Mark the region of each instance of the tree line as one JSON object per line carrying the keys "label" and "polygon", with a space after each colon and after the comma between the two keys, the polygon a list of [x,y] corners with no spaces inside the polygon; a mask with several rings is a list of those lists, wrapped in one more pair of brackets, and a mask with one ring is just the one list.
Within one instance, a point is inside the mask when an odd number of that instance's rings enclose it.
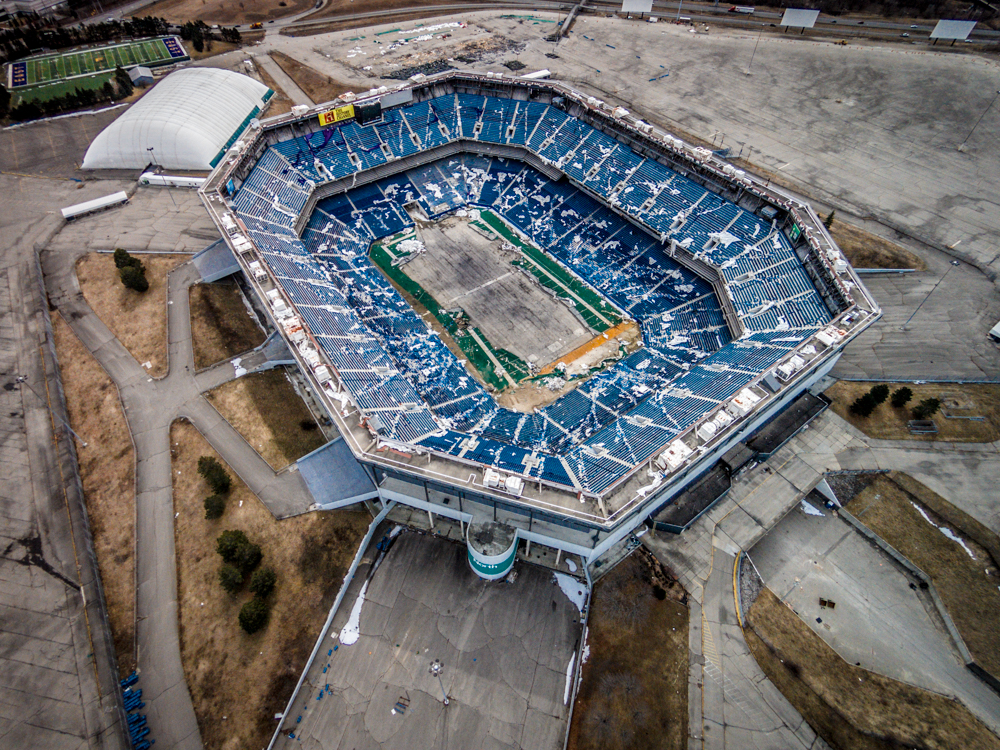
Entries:
{"label": "tree line", "polygon": [[3,61],[14,61],[40,50],[60,50],[72,47],[167,35],[175,32],[183,39],[191,42],[196,51],[201,52],[214,39],[236,43],[242,42],[240,32],[235,26],[212,30],[204,21],[190,21],[181,26],[172,25],[166,19],[151,16],[109,21],[79,26],[62,26],[55,17],[31,14],[12,19],[9,28],[0,29],[0,55]]}

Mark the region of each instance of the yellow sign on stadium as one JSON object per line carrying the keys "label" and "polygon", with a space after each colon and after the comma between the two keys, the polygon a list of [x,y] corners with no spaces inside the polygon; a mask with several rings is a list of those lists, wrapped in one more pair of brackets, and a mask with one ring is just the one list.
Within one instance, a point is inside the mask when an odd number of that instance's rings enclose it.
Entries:
{"label": "yellow sign on stadium", "polygon": [[325,126],[341,121],[354,118],[354,106],[349,104],[319,114],[318,116],[320,125]]}

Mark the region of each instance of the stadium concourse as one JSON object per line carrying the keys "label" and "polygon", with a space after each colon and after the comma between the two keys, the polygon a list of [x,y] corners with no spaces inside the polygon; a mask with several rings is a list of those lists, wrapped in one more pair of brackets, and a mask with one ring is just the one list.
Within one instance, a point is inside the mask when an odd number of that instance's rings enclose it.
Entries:
{"label": "stadium concourse", "polygon": [[[502,504],[522,537],[560,546],[558,529],[550,537],[531,530],[538,519],[573,528],[574,541],[563,548],[591,558],[608,549],[595,542],[605,530],[612,542],[672,495],[740,434],[745,436],[831,367],[843,345],[880,314],[824,232],[806,227],[801,209],[767,194],[731,167],[709,173],[707,152],[685,161],[683,144],[668,135],[658,154],[648,125],[617,111],[609,118],[598,103],[547,83],[492,85],[453,73],[387,95],[386,106],[345,108],[336,123],[293,114],[236,147],[203,188],[207,205],[249,267],[273,313],[341,421],[356,407],[364,432],[340,424],[359,460],[372,466],[383,497],[408,502],[399,485],[416,476],[424,484],[413,501],[419,508],[431,503],[428,485],[460,496],[451,514],[466,522],[477,517],[463,498]],[[504,409],[385,279],[368,254],[373,242],[457,211],[503,217],[497,232],[520,236],[546,253],[602,297],[609,311],[640,324],[644,346],[585,379],[551,405],[528,414]],[[442,461],[422,472],[418,456],[452,459],[451,482]],[[484,470],[482,480],[467,477],[469,465]],[[589,549],[580,537],[596,528]]]}

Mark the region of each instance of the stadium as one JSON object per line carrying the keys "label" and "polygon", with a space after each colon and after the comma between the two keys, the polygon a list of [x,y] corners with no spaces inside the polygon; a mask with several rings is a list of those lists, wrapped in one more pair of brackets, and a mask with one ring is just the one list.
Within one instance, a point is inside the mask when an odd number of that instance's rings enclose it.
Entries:
{"label": "stadium", "polygon": [[202,198],[294,358],[330,414],[378,498],[457,520],[468,529],[469,560],[482,577],[500,578],[512,565],[519,538],[597,561],[829,371],[845,346],[881,314],[811,207],[627,112],[553,81],[450,72],[312,108],[256,123],[229,150],[201,189]]}

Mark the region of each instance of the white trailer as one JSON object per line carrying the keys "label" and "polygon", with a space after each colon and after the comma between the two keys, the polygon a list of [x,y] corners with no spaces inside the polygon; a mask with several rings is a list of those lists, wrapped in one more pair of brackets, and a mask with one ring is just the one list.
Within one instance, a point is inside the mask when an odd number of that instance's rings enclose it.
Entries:
{"label": "white trailer", "polygon": [[129,199],[125,192],[121,191],[113,194],[60,209],[65,220],[70,220],[112,207],[128,203]]}
{"label": "white trailer", "polygon": [[141,175],[139,181],[142,185],[197,188],[201,187],[205,181],[205,178],[155,174],[157,173],[146,172]]}

